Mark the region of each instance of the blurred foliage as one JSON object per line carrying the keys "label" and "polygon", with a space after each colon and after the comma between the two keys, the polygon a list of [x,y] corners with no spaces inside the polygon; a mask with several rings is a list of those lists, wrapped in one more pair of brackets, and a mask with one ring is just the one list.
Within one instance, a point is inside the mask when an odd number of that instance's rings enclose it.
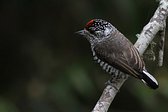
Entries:
{"label": "blurred foliage", "polygon": [[[102,92],[105,86],[104,83],[111,77],[101,69],[98,64],[95,64],[93,60],[89,44],[84,38],[74,35],[74,32],[82,29],[85,23],[94,18],[101,18],[111,22],[115,26],[133,42],[137,39],[135,35],[141,31],[143,27],[149,20],[153,13],[156,9],[158,4],[155,0],[1,0],[0,3],[1,7],[0,8],[0,48],[1,52],[0,57],[1,68],[0,75],[0,112],[86,112],[91,111]],[[154,73],[160,84],[159,90],[152,90],[143,85],[141,82],[133,78],[130,78],[121,89],[111,106],[109,110],[116,112],[128,112],[132,111],[137,112],[146,112],[150,111],[157,112],[168,112],[168,95],[168,43],[165,47],[164,66],[161,68],[157,67],[157,62],[146,61],[147,67],[151,73]]]}

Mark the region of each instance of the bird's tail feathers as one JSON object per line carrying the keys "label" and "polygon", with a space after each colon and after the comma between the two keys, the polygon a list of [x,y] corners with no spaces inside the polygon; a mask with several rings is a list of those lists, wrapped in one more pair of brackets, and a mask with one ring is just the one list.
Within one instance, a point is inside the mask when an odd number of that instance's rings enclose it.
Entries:
{"label": "bird's tail feathers", "polygon": [[158,83],[156,79],[150,74],[145,70],[143,70],[142,77],[142,79],[141,79],[143,83],[144,83],[148,86],[153,89],[157,89],[158,87]]}

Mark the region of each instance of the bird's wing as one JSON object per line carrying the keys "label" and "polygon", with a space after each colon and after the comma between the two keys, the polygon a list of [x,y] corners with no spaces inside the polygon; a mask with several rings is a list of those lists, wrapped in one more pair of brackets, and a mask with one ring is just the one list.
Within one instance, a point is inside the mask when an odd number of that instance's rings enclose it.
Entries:
{"label": "bird's wing", "polygon": [[137,78],[141,78],[141,74],[139,74],[143,71],[144,63],[139,54],[136,48],[135,48],[127,39],[123,41],[125,42],[120,41],[114,42],[113,40],[103,41],[98,43],[94,48],[95,54],[96,54],[98,58],[114,67],[119,70],[123,72],[131,75]]}

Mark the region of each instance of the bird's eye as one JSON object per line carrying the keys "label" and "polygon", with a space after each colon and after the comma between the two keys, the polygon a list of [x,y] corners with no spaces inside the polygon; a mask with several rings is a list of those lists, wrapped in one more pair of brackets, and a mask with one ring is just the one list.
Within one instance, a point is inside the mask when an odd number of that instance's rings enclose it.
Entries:
{"label": "bird's eye", "polygon": [[100,31],[95,31],[95,35],[97,36],[101,35],[102,32]]}
{"label": "bird's eye", "polygon": [[93,28],[94,27],[88,27],[87,30],[92,34],[96,33],[95,32]]}
{"label": "bird's eye", "polygon": [[97,37],[100,35],[101,35],[102,31],[101,31],[97,29],[94,28],[96,27],[91,27],[87,29],[90,33],[91,34]]}

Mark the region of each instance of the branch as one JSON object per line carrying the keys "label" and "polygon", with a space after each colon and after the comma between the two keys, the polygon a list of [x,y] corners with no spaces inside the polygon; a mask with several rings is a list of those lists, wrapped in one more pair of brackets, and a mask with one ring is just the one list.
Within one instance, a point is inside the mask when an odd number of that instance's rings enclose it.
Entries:
{"label": "branch", "polygon": [[[164,56],[165,30],[166,30],[166,26],[165,26],[164,30],[160,32],[160,43],[159,43],[159,57],[158,57],[158,65],[161,66],[163,65],[163,56]],[[165,24],[166,25],[166,24]]]}
{"label": "branch", "polygon": [[[166,19],[168,15],[168,0],[160,0],[159,6],[158,7],[153,16],[150,20],[148,24],[146,25],[138,36],[138,39],[134,45],[138,50],[141,55],[142,55],[157,33],[160,31],[162,32],[161,35],[161,50],[159,52],[159,57],[160,61],[159,62],[162,66],[163,59],[164,41],[166,23]],[[123,78],[122,77],[119,81],[113,82],[109,85],[107,85],[102,94],[100,98],[92,111],[93,112],[107,112],[110,105],[113,100],[124,82],[127,80]]]}

